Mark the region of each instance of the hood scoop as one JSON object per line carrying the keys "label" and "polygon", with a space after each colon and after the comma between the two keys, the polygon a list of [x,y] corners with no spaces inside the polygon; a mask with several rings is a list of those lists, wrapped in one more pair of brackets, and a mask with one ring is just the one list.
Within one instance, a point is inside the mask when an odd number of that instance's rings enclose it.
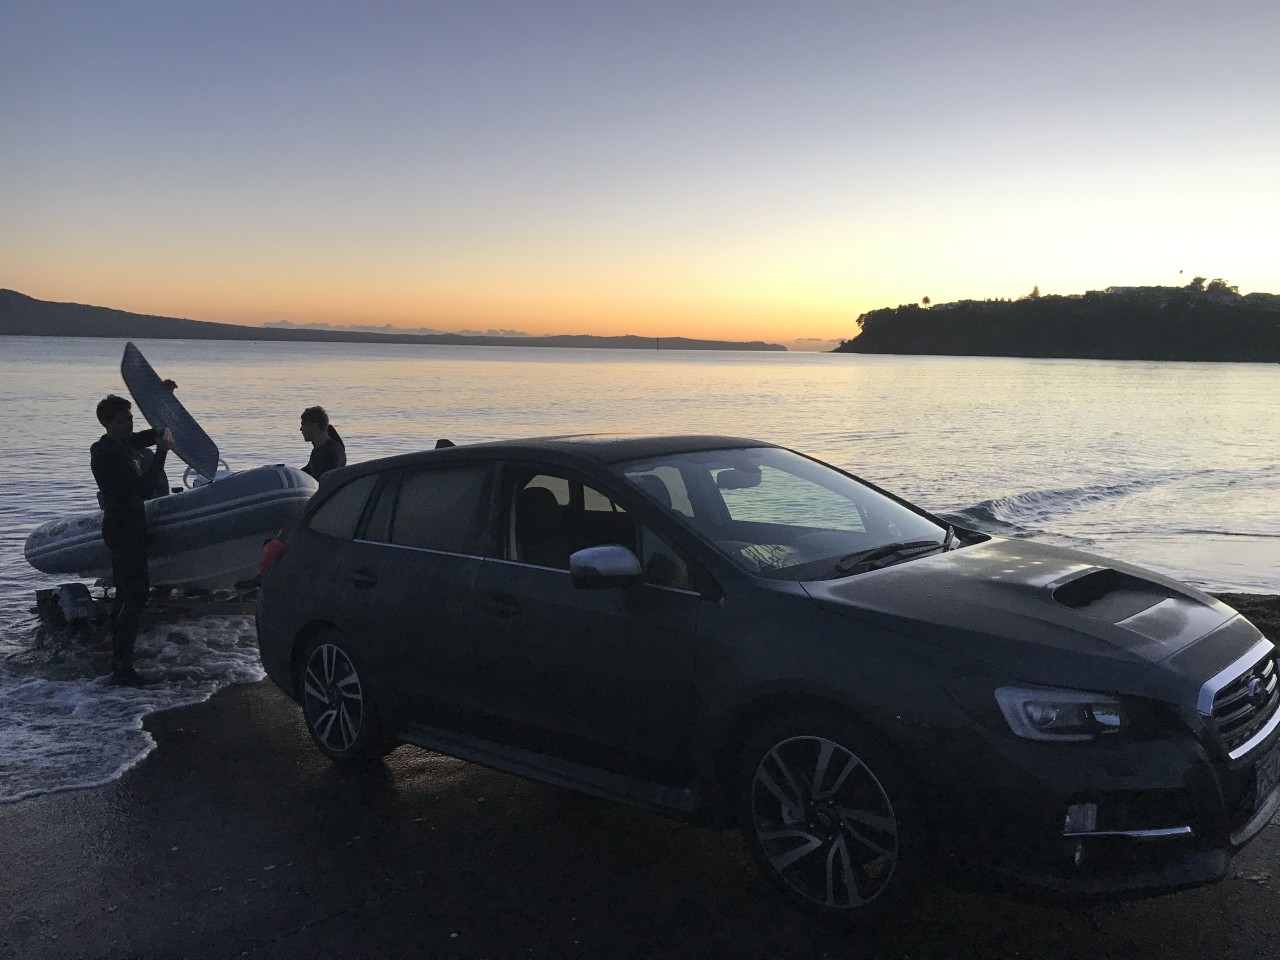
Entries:
{"label": "hood scoop", "polygon": [[1224,619],[1221,611],[1175,589],[1116,570],[1104,568],[1092,570],[1057,587],[1051,594],[1055,601],[1084,615],[1113,624],[1156,642],[1182,641],[1189,637],[1198,637],[1219,626]]}
{"label": "hood scoop", "polygon": [[1096,568],[1074,577],[1068,582],[1057,587],[1052,594],[1056,601],[1083,614],[1113,623],[1118,623],[1176,595],[1173,591],[1156,583],[1112,569]]}

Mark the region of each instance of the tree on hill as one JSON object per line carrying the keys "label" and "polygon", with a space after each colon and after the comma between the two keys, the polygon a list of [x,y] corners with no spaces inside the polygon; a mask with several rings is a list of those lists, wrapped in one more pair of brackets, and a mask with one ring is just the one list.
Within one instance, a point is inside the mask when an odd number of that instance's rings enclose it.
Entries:
{"label": "tree on hill", "polygon": [[1256,362],[1280,362],[1280,296],[1273,302],[1256,294],[1241,298],[1225,280],[1216,280],[1204,294],[1174,287],[1153,288],[1164,295],[1152,295],[1152,288],[1120,289],[1105,296],[1024,295],[1016,300],[963,301],[943,311],[926,310],[915,304],[869,311],[857,317],[858,336],[842,343],[837,352],[919,355],[1041,357],[1103,359]]}

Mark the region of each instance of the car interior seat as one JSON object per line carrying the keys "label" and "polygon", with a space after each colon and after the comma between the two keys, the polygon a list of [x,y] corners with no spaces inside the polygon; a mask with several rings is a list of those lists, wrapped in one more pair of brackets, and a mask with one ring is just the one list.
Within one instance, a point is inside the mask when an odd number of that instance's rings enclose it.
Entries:
{"label": "car interior seat", "polygon": [[633,481],[644,493],[668,510],[672,509],[672,499],[668,487],[660,477],[652,474],[636,476]]}
{"label": "car interior seat", "polygon": [[515,532],[518,559],[528,563],[563,569],[568,569],[569,547],[561,508],[553,492],[545,487],[525,487],[517,495]]}

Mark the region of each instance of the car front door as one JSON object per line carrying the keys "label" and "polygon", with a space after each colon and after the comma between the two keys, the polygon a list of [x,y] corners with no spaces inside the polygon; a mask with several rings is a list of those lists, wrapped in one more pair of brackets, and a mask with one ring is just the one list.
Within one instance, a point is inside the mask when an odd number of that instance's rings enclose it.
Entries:
{"label": "car front door", "polygon": [[[648,526],[637,522],[622,502],[575,474],[554,468],[508,464],[499,487],[499,542],[495,555],[484,562],[477,577],[476,660],[480,704],[501,735],[531,749],[671,785],[686,782],[693,722],[696,624],[701,597],[690,585],[687,562]],[[568,556],[578,548],[619,542],[648,560],[649,580],[627,588],[592,590],[574,588],[568,568]]]}

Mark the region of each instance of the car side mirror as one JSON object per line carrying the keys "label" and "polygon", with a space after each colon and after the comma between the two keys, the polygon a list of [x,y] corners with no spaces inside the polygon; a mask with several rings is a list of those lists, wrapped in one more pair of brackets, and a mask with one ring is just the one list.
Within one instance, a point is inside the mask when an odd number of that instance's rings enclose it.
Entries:
{"label": "car side mirror", "polygon": [[580,589],[597,589],[624,588],[640,581],[642,574],[640,562],[632,551],[621,545],[610,544],[601,546],[589,547],[575,552],[569,556],[569,567],[574,587]]}

